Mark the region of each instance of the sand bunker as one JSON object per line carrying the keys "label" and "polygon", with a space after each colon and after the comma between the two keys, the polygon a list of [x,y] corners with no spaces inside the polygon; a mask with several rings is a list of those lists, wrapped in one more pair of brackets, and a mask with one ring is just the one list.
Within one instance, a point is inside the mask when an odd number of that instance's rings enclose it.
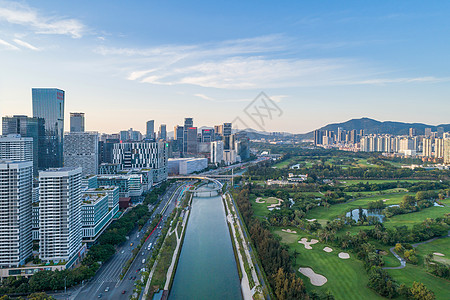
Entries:
{"label": "sand bunker", "polygon": [[256,203],[265,203],[265,201],[264,200],[260,200],[263,198],[259,197],[257,199],[256,197],[256,201],[255,199]]}
{"label": "sand bunker", "polygon": [[269,209],[272,208],[275,208],[281,205],[281,201],[282,203],[283,201],[282,199],[274,198],[278,200],[278,203],[276,204],[272,204],[266,207]]}
{"label": "sand bunker", "polygon": [[344,259],[349,259],[350,257],[350,255],[349,254],[344,252],[340,252],[338,255],[339,258]]}
{"label": "sand bunker", "polygon": [[316,219],[305,219],[309,222],[313,222],[317,220]]}
{"label": "sand bunker", "polygon": [[296,233],[298,232],[288,229],[282,229],[283,232],[292,233]]}
{"label": "sand bunker", "polygon": [[315,286],[320,286],[324,285],[327,281],[327,278],[324,276],[316,273],[310,268],[299,268],[299,272],[306,276],[310,279],[311,284]]}
{"label": "sand bunker", "polygon": [[433,255],[440,256],[446,256],[444,254],[440,253],[433,253]]}
{"label": "sand bunker", "polygon": [[309,243],[307,238],[302,238],[298,243],[304,244],[305,248],[310,250],[313,248],[309,245],[312,245],[318,243],[319,241],[315,239],[311,239],[311,240]]}
{"label": "sand bunker", "polygon": [[323,251],[328,252],[328,253],[333,251],[333,249],[329,247],[325,247],[323,250]]}

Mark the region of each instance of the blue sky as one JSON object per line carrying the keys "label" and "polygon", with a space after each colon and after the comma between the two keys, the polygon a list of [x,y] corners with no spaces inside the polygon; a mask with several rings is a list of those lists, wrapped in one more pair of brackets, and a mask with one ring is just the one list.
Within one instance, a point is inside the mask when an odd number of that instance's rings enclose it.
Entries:
{"label": "blue sky", "polygon": [[436,124],[450,123],[450,40],[450,2],[441,1],[244,1],[65,1],[0,1],[0,115],[31,114],[31,87],[58,87],[66,91],[66,119],[70,111],[86,112],[86,129],[104,132],[115,132],[132,127],[144,131],[146,121],[153,118],[157,124],[166,123],[169,128],[182,123],[184,117],[194,117],[195,126],[212,125],[240,118],[251,127],[258,127],[245,117],[244,109],[262,90],[274,100],[283,113],[266,122],[263,129],[273,131],[306,132],[326,124],[365,116],[377,119]]}

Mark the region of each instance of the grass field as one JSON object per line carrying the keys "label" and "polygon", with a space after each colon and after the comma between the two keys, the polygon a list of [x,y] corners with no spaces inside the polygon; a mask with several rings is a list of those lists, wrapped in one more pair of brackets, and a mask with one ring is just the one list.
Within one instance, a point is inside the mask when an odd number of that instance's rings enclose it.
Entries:
{"label": "grass field", "polygon": [[339,182],[345,185],[354,185],[360,183],[367,183],[371,184],[380,183],[401,182],[408,182],[413,183],[422,182],[426,182],[427,180],[408,179],[402,180],[403,179],[397,180],[398,179],[394,180],[343,180]]}
{"label": "grass field", "polygon": [[449,299],[450,281],[434,276],[426,272],[424,268],[408,264],[404,269],[394,270],[387,270],[390,275],[396,280],[400,283],[403,283],[411,287],[414,281],[421,282],[434,292],[437,300],[444,300]]}
{"label": "grass field", "polygon": [[256,203],[256,196],[252,194],[250,196],[250,200],[255,217],[260,218],[258,219],[263,219],[268,216],[269,212],[270,212],[267,208],[268,205],[264,203]]}
{"label": "grass field", "polygon": [[[379,195],[371,197],[363,198],[348,202],[340,204],[332,205],[328,208],[321,206],[308,211],[307,216],[308,219],[315,219],[324,221],[328,220],[332,220],[341,215],[351,210],[360,207],[367,208],[368,203],[373,201],[382,200],[387,200],[385,205],[391,205],[400,203],[404,195],[408,193],[397,193],[393,194],[387,194]],[[409,194],[414,195],[410,193]]]}
{"label": "grass field", "polygon": [[[328,281],[323,286],[319,287],[311,285],[309,278],[299,273],[298,274],[303,280],[308,290],[323,291],[321,292],[331,291],[336,299],[384,299],[367,287],[368,278],[362,263],[353,257],[353,254],[350,253],[351,258],[346,260],[339,259],[337,255],[341,250],[331,247],[334,251],[330,253],[323,251],[325,244],[320,243],[312,245],[312,250],[305,249],[303,245],[296,242],[303,237],[314,238],[302,232],[295,234],[282,232],[280,228],[274,228],[273,232],[280,237],[282,242],[288,245],[291,251],[295,250],[299,253],[295,262],[294,266],[297,271],[299,267],[310,267],[317,273],[327,277]],[[299,229],[290,228],[297,231]]]}
{"label": "grass field", "polygon": [[445,199],[441,202],[447,206],[441,207],[432,207],[423,209],[417,212],[406,214],[401,215],[397,215],[387,219],[384,223],[385,227],[390,227],[406,225],[411,228],[415,224],[421,223],[428,218],[432,218],[434,219],[438,217],[442,217],[445,213],[450,213],[450,198]]}

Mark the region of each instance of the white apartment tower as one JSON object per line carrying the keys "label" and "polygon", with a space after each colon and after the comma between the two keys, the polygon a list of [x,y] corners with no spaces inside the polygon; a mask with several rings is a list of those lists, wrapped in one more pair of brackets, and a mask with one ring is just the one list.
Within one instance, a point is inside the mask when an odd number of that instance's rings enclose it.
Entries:
{"label": "white apartment tower", "polygon": [[11,134],[4,136],[0,136],[0,159],[4,159],[18,161],[33,161],[33,138],[29,137],[23,137],[19,134]]}
{"label": "white apartment tower", "polygon": [[46,170],[39,173],[39,233],[40,259],[47,262],[66,262],[69,268],[77,259],[78,253],[82,245],[81,201],[81,168],[70,168],[66,167]]}
{"label": "white apartment tower", "polygon": [[82,176],[90,175],[94,175],[98,174],[98,145],[99,137],[97,132],[72,132],[64,134],[64,167],[82,167]]}
{"label": "white apartment tower", "polygon": [[32,224],[31,220],[32,210],[32,191],[33,161],[24,161],[0,160],[0,267],[18,267],[24,264],[26,259],[32,255]]}

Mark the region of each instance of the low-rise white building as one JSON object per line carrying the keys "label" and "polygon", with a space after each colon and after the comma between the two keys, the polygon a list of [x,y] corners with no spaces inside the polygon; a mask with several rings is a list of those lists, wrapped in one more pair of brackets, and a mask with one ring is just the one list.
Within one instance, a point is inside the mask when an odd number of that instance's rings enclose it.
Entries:
{"label": "low-rise white building", "polygon": [[176,158],[174,159],[169,159],[168,164],[169,173],[173,175],[186,175],[191,174],[195,172],[200,172],[208,167],[208,158]]}

